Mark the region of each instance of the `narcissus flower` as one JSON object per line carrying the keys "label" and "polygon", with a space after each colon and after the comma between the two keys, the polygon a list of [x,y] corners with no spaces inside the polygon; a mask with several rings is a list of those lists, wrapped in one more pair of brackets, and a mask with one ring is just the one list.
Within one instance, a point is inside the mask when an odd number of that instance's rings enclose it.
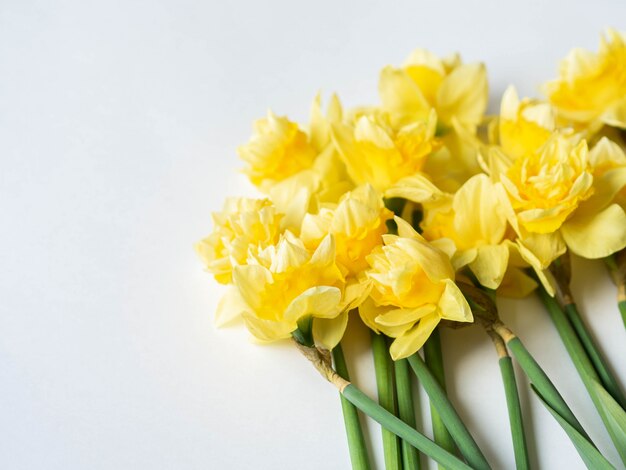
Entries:
{"label": "narcissus flower", "polygon": [[512,159],[496,148],[491,152],[492,176],[499,181],[496,185],[499,197],[508,219],[518,235],[518,246],[523,257],[535,269],[546,284],[543,271],[568,248],[574,253],[586,258],[602,258],[626,247],[626,212],[612,200],[626,183],[625,173],[621,170],[610,172],[605,177],[594,178],[594,170],[590,162],[600,157],[591,158],[585,141],[556,133],[536,152]]}
{"label": "narcissus flower", "polygon": [[298,322],[308,317],[313,317],[313,334],[316,341],[327,348],[332,348],[340,340],[347,323],[347,312],[356,300],[352,290],[346,288],[345,279],[342,272],[335,262],[335,245],[332,235],[327,236],[314,251],[308,250],[300,240],[287,231],[281,237],[277,244],[268,247],[249,259],[247,264],[233,267],[233,281],[237,291],[229,291],[230,297],[224,302],[225,306],[237,305],[248,329],[259,341],[268,342],[288,338],[298,326]]}
{"label": "narcissus flower", "polygon": [[395,339],[389,348],[393,360],[407,357],[421,348],[439,322],[443,319],[460,322],[472,322],[473,318],[470,308],[462,293],[454,282],[455,273],[448,255],[425,240],[402,219],[396,218],[399,235],[384,235],[385,245],[378,248],[367,258],[371,268],[366,273],[372,281],[371,297],[359,307],[360,316],[366,324],[376,332],[381,332]]}
{"label": "narcissus flower", "polygon": [[222,212],[212,214],[214,225],[214,230],[209,236],[195,244],[196,251],[217,281],[223,284],[230,283],[233,265],[245,264],[249,254],[255,254],[259,251],[277,242],[281,231],[281,221],[283,216],[277,212],[270,199],[227,198],[224,204]]}
{"label": "narcissus flower", "polygon": [[340,102],[334,94],[331,98],[326,114],[322,112],[321,98],[318,94],[314,99],[310,113],[310,120],[307,131],[309,144],[316,151],[316,157],[310,165],[281,180],[265,184],[266,191],[279,210],[287,215],[289,219],[286,225],[291,231],[299,231],[299,226],[305,213],[315,208],[318,203],[335,203],[347,192],[355,186],[348,173],[345,164],[340,157],[331,136],[331,127],[342,120],[343,112]]}
{"label": "narcissus flower", "polygon": [[348,270],[349,275],[356,276],[368,267],[366,256],[370,254],[374,248],[382,244],[382,237],[387,231],[386,221],[393,217],[392,212],[385,208],[382,196],[371,185],[364,185],[344,195],[338,204],[330,204],[321,208],[317,214],[306,214],[302,226],[301,237],[307,246],[315,248],[328,233],[333,234],[336,246],[336,258],[338,263]]}
{"label": "narcissus flower", "polygon": [[514,87],[510,86],[505,92],[502,98],[497,130],[499,143],[507,155],[516,158],[534,152],[548,140],[555,128],[554,112],[550,104],[528,99],[520,100]]}
{"label": "narcissus flower", "polygon": [[550,234],[558,230],[583,201],[589,198],[593,192],[593,178],[588,161],[588,150],[586,140],[577,141],[555,134],[546,144],[536,151],[518,158],[512,159],[493,148],[492,156],[499,167],[505,171],[495,176],[500,179],[500,184],[506,191],[508,206],[514,210],[516,216],[512,221],[513,228],[531,233]]}
{"label": "narcissus flower", "polygon": [[579,126],[596,128],[604,124],[617,127],[626,128],[626,34],[610,29],[601,40],[598,54],[579,48],[573,49],[560,65],[558,78],[545,84],[545,91],[551,103],[557,108],[560,117]]}
{"label": "narcissus flower", "polygon": [[353,125],[344,123],[333,126],[333,138],[352,178],[358,184],[370,184],[377,190],[382,192],[404,177],[412,175],[420,171],[429,155],[439,148],[441,144],[435,137],[436,117],[434,111],[429,112],[424,120],[418,120],[397,128],[392,126],[389,115],[375,111],[356,117]]}
{"label": "narcissus flower", "polygon": [[476,136],[477,126],[482,122],[488,99],[488,87],[485,67],[481,64],[462,64],[459,55],[454,55],[444,60],[425,50],[419,49],[412,53],[401,68],[389,66],[384,68],[380,74],[379,89],[383,110],[391,115],[394,126],[405,125],[427,117],[432,110],[436,111],[438,119],[437,132],[445,146],[428,160],[425,167],[426,171],[439,186],[450,191],[457,189],[466,179],[480,171],[477,160],[477,149],[479,142]]}
{"label": "narcissus flower", "polygon": [[401,68],[386,67],[380,72],[379,91],[384,109],[394,115],[408,120],[423,119],[427,117],[431,109],[435,109],[440,122],[440,126],[452,128],[455,121],[468,129],[474,129],[482,120],[488,102],[488,88],[485,68],[483,64],[462,64],[459,56],[455,55],[443,60],[426,50],[418,49],[409,56]]}
{"label": "narcissus flower", "polygon": [[270,110],[266,118],[257,120],[254,124],[254,132],[249,142],[239,147],[238,152],[240,156],[248,165],[243,169],[252,182],[263,191],[267,192],[272,185],[298,172],[311,167],[317,155],[317,151],[309,141],[307,134],[299,128],[298,124],[290,121],[285,117],[276,116]]}
{"label": "narcissus flower", "polygon": [[415,177],[404,180],[391,191],[394,197],[401,197],[421,203],[423,209],[422,234],[430,242],[442,239],[453,241],[456,250],[452,258],[453,267],[458,270],[466,266],[474,273],[480,284],[491,289],[499,288],[505,277],[517,279],[515,287],[506,283],[503,293],[509,296],[523,297],[536,287],[536,283],[526,276],[520,269],[529,265],[522,262],[516,246],[510,239],[511,234],[506,217],[496,194],[494,185],[486,174],[480,174],[472,177],[454,194],[445,193]]}
{"label": "narcissus flower", "polygon": [[[422,222],[423,236],[432,241],[444,238],[451,239],[457,248],[453,258],[453,265],[457,270],[467,265],[482,285],[493,290],[499,288],[506,275],[514,276],[518,281],[524,278],[524,282],[519,282],[519,288],[515,293],[516,297],[527,295],[536,285],[530,278],[526,279],[522,272],[514,273],[509,272],[526,266],[522,263],[513,261],[519,259],[516,245],[509,239],[511,235],[506,217],[496,194],[494,185],[487,175],[481,174],[469,179],[447,202],[425,207],[424,218]],[[506,294],[512,294],[511,290],[507,289]]]}

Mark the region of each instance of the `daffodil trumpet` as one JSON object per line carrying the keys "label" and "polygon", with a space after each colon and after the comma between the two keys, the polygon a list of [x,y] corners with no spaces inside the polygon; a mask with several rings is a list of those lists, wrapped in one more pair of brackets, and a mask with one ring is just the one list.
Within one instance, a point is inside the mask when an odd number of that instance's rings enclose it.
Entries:
{"label": "daffodil trumpet", "polygon": [[[445,394],[446,392],[445,374],[440,334],[440,327],[437,327],[423,346],[424,360],[427,366],[439,383]],[[434,440],[440,445],[452,453],[456,453],[456,448],[455,443],[437,411],[431,403],[430,409]]]}
{"label": "daffodil trumpet", "polygon": [[596,371],[571,323],[556,299],[549,295],[544,289],[539,289],[539,295],[556,327],[567,350],[591,399],[624,463],[626,464],[626,414],[623,409],[612,396],[603,386]]}
{"label": "daffodil trumpet", "polygon": [[503,339],[492,330],[487,330],[488,333],[491,338],[497,352],[500,371],[504,389],[515,459],[516,465],[516,470],[528,470],[530,466],[526,439],[525,435],[521,405],[512,361]]}
{"label": "daffodil trumpet", "polygon": [[329,353],[316,347],[308,347],[294,341],[299,350],[324,378],[338,389],[342,396],[355,406],[362,412],[402,439],[408,442],[414,447],[445,467],[452,470],[472,470],[472,467],[468,465],[447,451],[391,413],[386,410],[366,395],[350,382],[341,377],[332,367]]}
{"label": "daffodil trumpet", "polygon": [[[566,315],[591,363],[598,379],[602,385],[620,405],[624,409],[626,409],[626,400],[618,382],[610,369],[581,317],[569,287],[571,274],[569,254],[565,254],[551,263],[550,270],[557,287],[557,297],[562,310]],[[563,339],[568,335],[570,329],[563,329],[562,324],[556,321],[555,325]],[[578,357],[571,356],[575,363],[581,364]]]}
{"label": "daffodil trumpet", "polygon": [[[353,470],[371,470],[368,452],[360,422],[358,409],[340,393],[341,403],[347,437],[351,463]],[[332,351],[332,355],[333,361],[337,374],[347,381],[350,380],[348,369],[341,344],[337,344]]]}

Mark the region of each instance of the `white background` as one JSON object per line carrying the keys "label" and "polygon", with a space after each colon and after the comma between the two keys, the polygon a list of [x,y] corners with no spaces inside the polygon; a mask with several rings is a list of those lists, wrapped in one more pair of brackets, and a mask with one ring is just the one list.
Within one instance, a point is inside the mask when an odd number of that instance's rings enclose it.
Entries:
{"label": "white background", "polygon": [[[7,469],[342,469],[350,467],[338,396],[289,345],[262,347],[251,344],[243,329],[215,330],[210,317],[221,291],[197,261],[191,245],[211,230],[210,213],[219,209],[225,195],[256,194],[241,174],[234,148],[248,139],[252,121],[271,107],[278,113],[305,120],[314,93],[337,91],[347,106],[376,102],[377,71],[386,63],[399,64],[414,47],[423,46],[443,55],[458,49],[467,61],[485,60],[489,71],[493,111],[506,84],[515,83],[523,94],[534,94],[541,82],[555,75],[557,60],[575,45],[596,49],[601,30],[608,25],[625,29],[625,2],[471,2],[191,1],[1,1],[0,12],[0,467]],[[472,328],[443,334],[450,394],[494,468],[511,468],[514,463],[495,353],[483,332]],[[615,463],[618,458],[550,322],[535,299],[501,303],[503,314],[548,372],[603,452]],[[613,302],[615,291],[600,262],[575,263],[575,291],[584,313],[622,380],[626,381],[626,335]],[[565,434],[522,386],[532,463],[547,469],[583,467]],[[347,351],[355,380],[367,393],[375,394],[367,332],[353,326]],[[382,467],[379,427],[367,422],[378,469]],[[426,398],[421,397],[423,427],[429,433]]]}

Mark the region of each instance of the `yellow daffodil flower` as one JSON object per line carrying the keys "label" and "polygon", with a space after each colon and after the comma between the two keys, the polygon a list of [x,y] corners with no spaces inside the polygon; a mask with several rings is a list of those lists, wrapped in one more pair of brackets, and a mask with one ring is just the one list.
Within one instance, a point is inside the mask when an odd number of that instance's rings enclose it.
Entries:
{"label": "yellow daffodil flower", "polygon": [[317,155],[311,165],[281,180],[266,185],[266,191],[278,209],[289,217],[287,228],[297,233],[304,214],[315,209],[318,203],[335,203],[347,192],[354,188],[354,184],[347,172],[346,166],[340,157],[331,137],[331,126],[342,121],[343,111],[338,99],[334,94],[331,98],[326,115],[322,112],[321,98],[318,94],[313,102],[310,113],[310,120],[308,128],[308,138],[311,146],[315,151]]}
{"label": "yellow daffodil flower", "polygon": [[454,282],[455,273],[448,255],[425,240],[407,223],[402,219],[396,218],[399,235],[384,235],[384,244],[367,257],[371,267],[366,273],[372,281],[371,297],[359,307],[360,316],[366,324],[377,333],[381,332],[395,339],[390,347],[390,353],[394,360],[410,356],[421,348],[439,322],[443,319],[460,322],[472,322],[473,318],[470,308],[462,293]]}
{"label": "yellow daffodil flower", "polygon": [[549,100],[558,111],[560,117],[581,127],[596,129],[603,124],[626,129],[626,34],[610,29],[601,39],[599,51],[595,53],[579,48],[573,49],[560,64],[559,77],[545,85],[545,91]]}
{"label": "yellow daffodil flower", "polygon": [[411,121],[415,119],[426,119],[431,109],[435,109],[441,126],[452,128],[455,121],[468,129],[474,129],[481,123],[488,101],[488,87],[485,66],[481,64],[462,64],[458,54],[443,60],[426,50],[418,49],[409,56],[400,69],[388,66],[382,70],[379,83],[379,91],[383,105],[383,109],[396,116],[400,116]]}
{"label": "yellow daffodil flower", "polygon": [[505,91],[501,103],[500,114],[497,127],[499,144],[507,155],[516,158],[534,152],[546,142],[555,129],[555,121],[553,109],[549,104],[526,98],[520,101],[515,88],[511,86]]}
{"label": "yellow daffodil flower", "polygon": [[580,203],[589,198],[593,192],[593,178],[588,161],[588,150],[586,141],[582,140],[575,142],[556,133],[546,144],[536,151],[515,159],[511,159],[503,154],[494,152],[497,158],[506,170],[499,175],[500,183],[506,191],[508,204],[515,212],[516,216],[512,224],[514,228],[531,233],[546,234],[554,233],[578,207]]}
{"label": "yellow daffodil flower", "polygon": [[322,207],[317,214],[307,214],[304,219],[300,237],[309,248],[315,248],[328,233],[333,234],[336,246],[336,258],[338,263],[348,270],[349,275],[356,276],[369,267],[365,257],[370,254],[374,248],[382,244],[382,237],[387,231],[386,221],[393,217],[392,212],[385,208],[382,196],[370,185],[364,185],[346,194],[338,204],[330,204]]}
{"label": "yellow daffodil flower", "polygon": [[230,283],[232,278],[232,269],[234,265],[245,264],[250,252],[255,253],[277,242],[281,232],[281,223],[283,216],[277,212],[270,199],[227,198],[221,212],[212,214],[214,225],[214,230],[209,236],[195,244],[195,250],[218,282],[225,284]]}
{"label": "yellow daffodil flower", "polygon": [[[569,248],[572,252],[586,258],[599,258],[607,256],[626,247],[626,212],[612,200],[626,183],[626,174],[622,169],[611,172],[604,178],[595,178],[586,141],[556,133],[537,151],[518,158],[512,158],[504,154],[501,149],[493,148],[491,153],[492,175],[497,181],[496,190],[509,221],[519,237],[517,241],[522,256],[534,268],[545,285],[551,291],[549,276],[545,271],[552,262]],[[597,152],[607,149],[602,146]]]}
{"label": "yellow daffodil flower", "polygon": [[[607,256],[623,248],[626,243],[626,217],[624,213],[626,206],[626,155],[620,146],[606,138],[603,138],[590,149],[588,159],[594,178],[594,194],[582,204],[576,213],[563,227],[563,235],[566,242],[573,251],[582,256],[589,258],[599,258]],[[586,249],[576,249],[576,247],[585,245]]]}
{"label": "yellow daffodil flower", "polygon": [[[452,240],[455,246],[455,252],[451,260],[456,271],[467,265],[482,285],[491,289],[498,289],[505,278],[516,279],[517,286],[508,285],[504,295],[521,297],[527,295],[537,284],[520,270],[528,264],[522,262],[517,251],[517,247],[510,239],[507,219],[496,194],[494,185],[487,175],[481,174],[472,177],[454,194],[445,193],[415,177],[405,179],[390,192],[395,197],[401,197],[420,203],[423,209],[422,236],[432,242],[442,239]],[[510,288],[521,286],[521,290]],[[512,259],[520,261],[511,264]]]}
{"label": "yellow daffodil flower", "polygon": [[333,125],[333,138],[352,178],[359,185],[368,183],[381,193],[403,177],[412,175],[420,171],[429,155],[440,147],[440,142],[435,138],[436,118],[434,111],[430,112],[425,120],[419,120],[396,129],[391,125],[390,116],[384,113],[375,111],[355,117],[354,124],[344,123]]}
{"label": "yellow daffodil flower", "polygon": [[264,343],[288,338],[297,327],[299,321],[309,316],[313,317],[313,333],[316,343],[330,349],[339,342],[347,324],[347,312],[358,299],[351,289],[346,289],[345,279],[342,272],[335,262],[335,244],[332,235],[326,236],[314,252],[306,249],[302,241],[287,231],[281,237],[277,244],[268,247],[249,259],[247,264],[235,266],[233,270],[233,282],[238,291],[229,293],[232,297],[223,303],[225,307],[236,305],[247,327],[254,337]]}
{"label": "yellow daffodil flower", "polygon": [[450,199],[447,205],[439,205],[431,210],[426,209],[422,225],[424,237],[429,240],[448,238],[454,241],[457,251],[453,259],[456,270],[467,265],[483,286],[493,289],[498,288],[508,268],[509,252],[509,242],[505,237],[508,224],[506,217],[495,194],[493,184],[487,175],[481,174],[469,179]]}
{"label": "yellow daffodil flower", "polygon": [[239,147],[238,152],[240,156],[248,165],[243,169],[253,184],[259,187],[262,191],[267,192],[272,185],[296,173],[311,167],[317,155],[317,151],[309,141],[307,134],[299,128],[298,124],[290,121],[285,117],[276,116],[270,110],[266,118],[257,120],[254,124],[254,132],[249,142]]}
{"label": "yellow daffodil flower", "polygon": [[456,190],[466,179],[480,171],[477,160],[477,153],[479,142],[476,136],[476,129],[483,119],[488,100],[488,87],[485,66],[481,64],[463,64],[457,54],[443,60],[423,49],[418,49],[412,53],[401,68],[386,66],[380,74],[379,89],[383,110],[389,113],[395,126],[405,125],[426,118],[434,108],[438,116],[437,135],[441,135],[444,147],[426,162],[425,170],[440,187],[450,191]]}

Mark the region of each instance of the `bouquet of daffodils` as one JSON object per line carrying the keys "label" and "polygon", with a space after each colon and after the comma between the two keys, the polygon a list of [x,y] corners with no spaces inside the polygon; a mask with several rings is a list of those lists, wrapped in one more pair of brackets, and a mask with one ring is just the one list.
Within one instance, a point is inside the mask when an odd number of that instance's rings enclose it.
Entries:
{"label": "bouquet of daffodils", "polygon": [[[626,324],[626,34],[608,29],[596,53],[575,48],[560,64],[558,77],[543,86],[544,99],[520,98],[513,86],[505,90],[497,116],[486,116],[488,85],[484,64],[465,64],[457,54],[443,59],[419,48],[400,66],[386,66],[379,75],[380,104],[347,109],[332,95],[325,110],[318,95],[313,102],[308,124],[300,125],[272,112],[255,122],[251,140],[238,149],[247,176],[264,196],[258,199],[230,198],[213,218],[214,231],[195,246],[208,271],[227,288],[214,316],[218,326],[240,319],[258,342],[290,341],[340,393],[353,469],[370,469],[365,440],[358,421],[361,412],[381,424],[386,469],[418,470],[423,454],[448,469],[490,469],[490,465],[446,394],[439,328],[477,325],[493,343],[499,358],[517,469],[529,469],[525,434],[512,360],[518,362],[534,393],[569,436],[587,468],[603,469],[626,464],[626,397],[578,311],[570,287],[570,255],[604,260],[618,288],[617,303]],[[536,293],[541,298],[623,462],[609,462],[596,447],[553,383],[513,331],[500,320],[495,301],[498,296],[521,297]],[[370,329],[378,391],[376,401],[350,383],[341,344],[349,321],[361,321]],[[412,390],[417,382],[427,393],[432,411],[433,434],[430,438],[417,430]]]}

